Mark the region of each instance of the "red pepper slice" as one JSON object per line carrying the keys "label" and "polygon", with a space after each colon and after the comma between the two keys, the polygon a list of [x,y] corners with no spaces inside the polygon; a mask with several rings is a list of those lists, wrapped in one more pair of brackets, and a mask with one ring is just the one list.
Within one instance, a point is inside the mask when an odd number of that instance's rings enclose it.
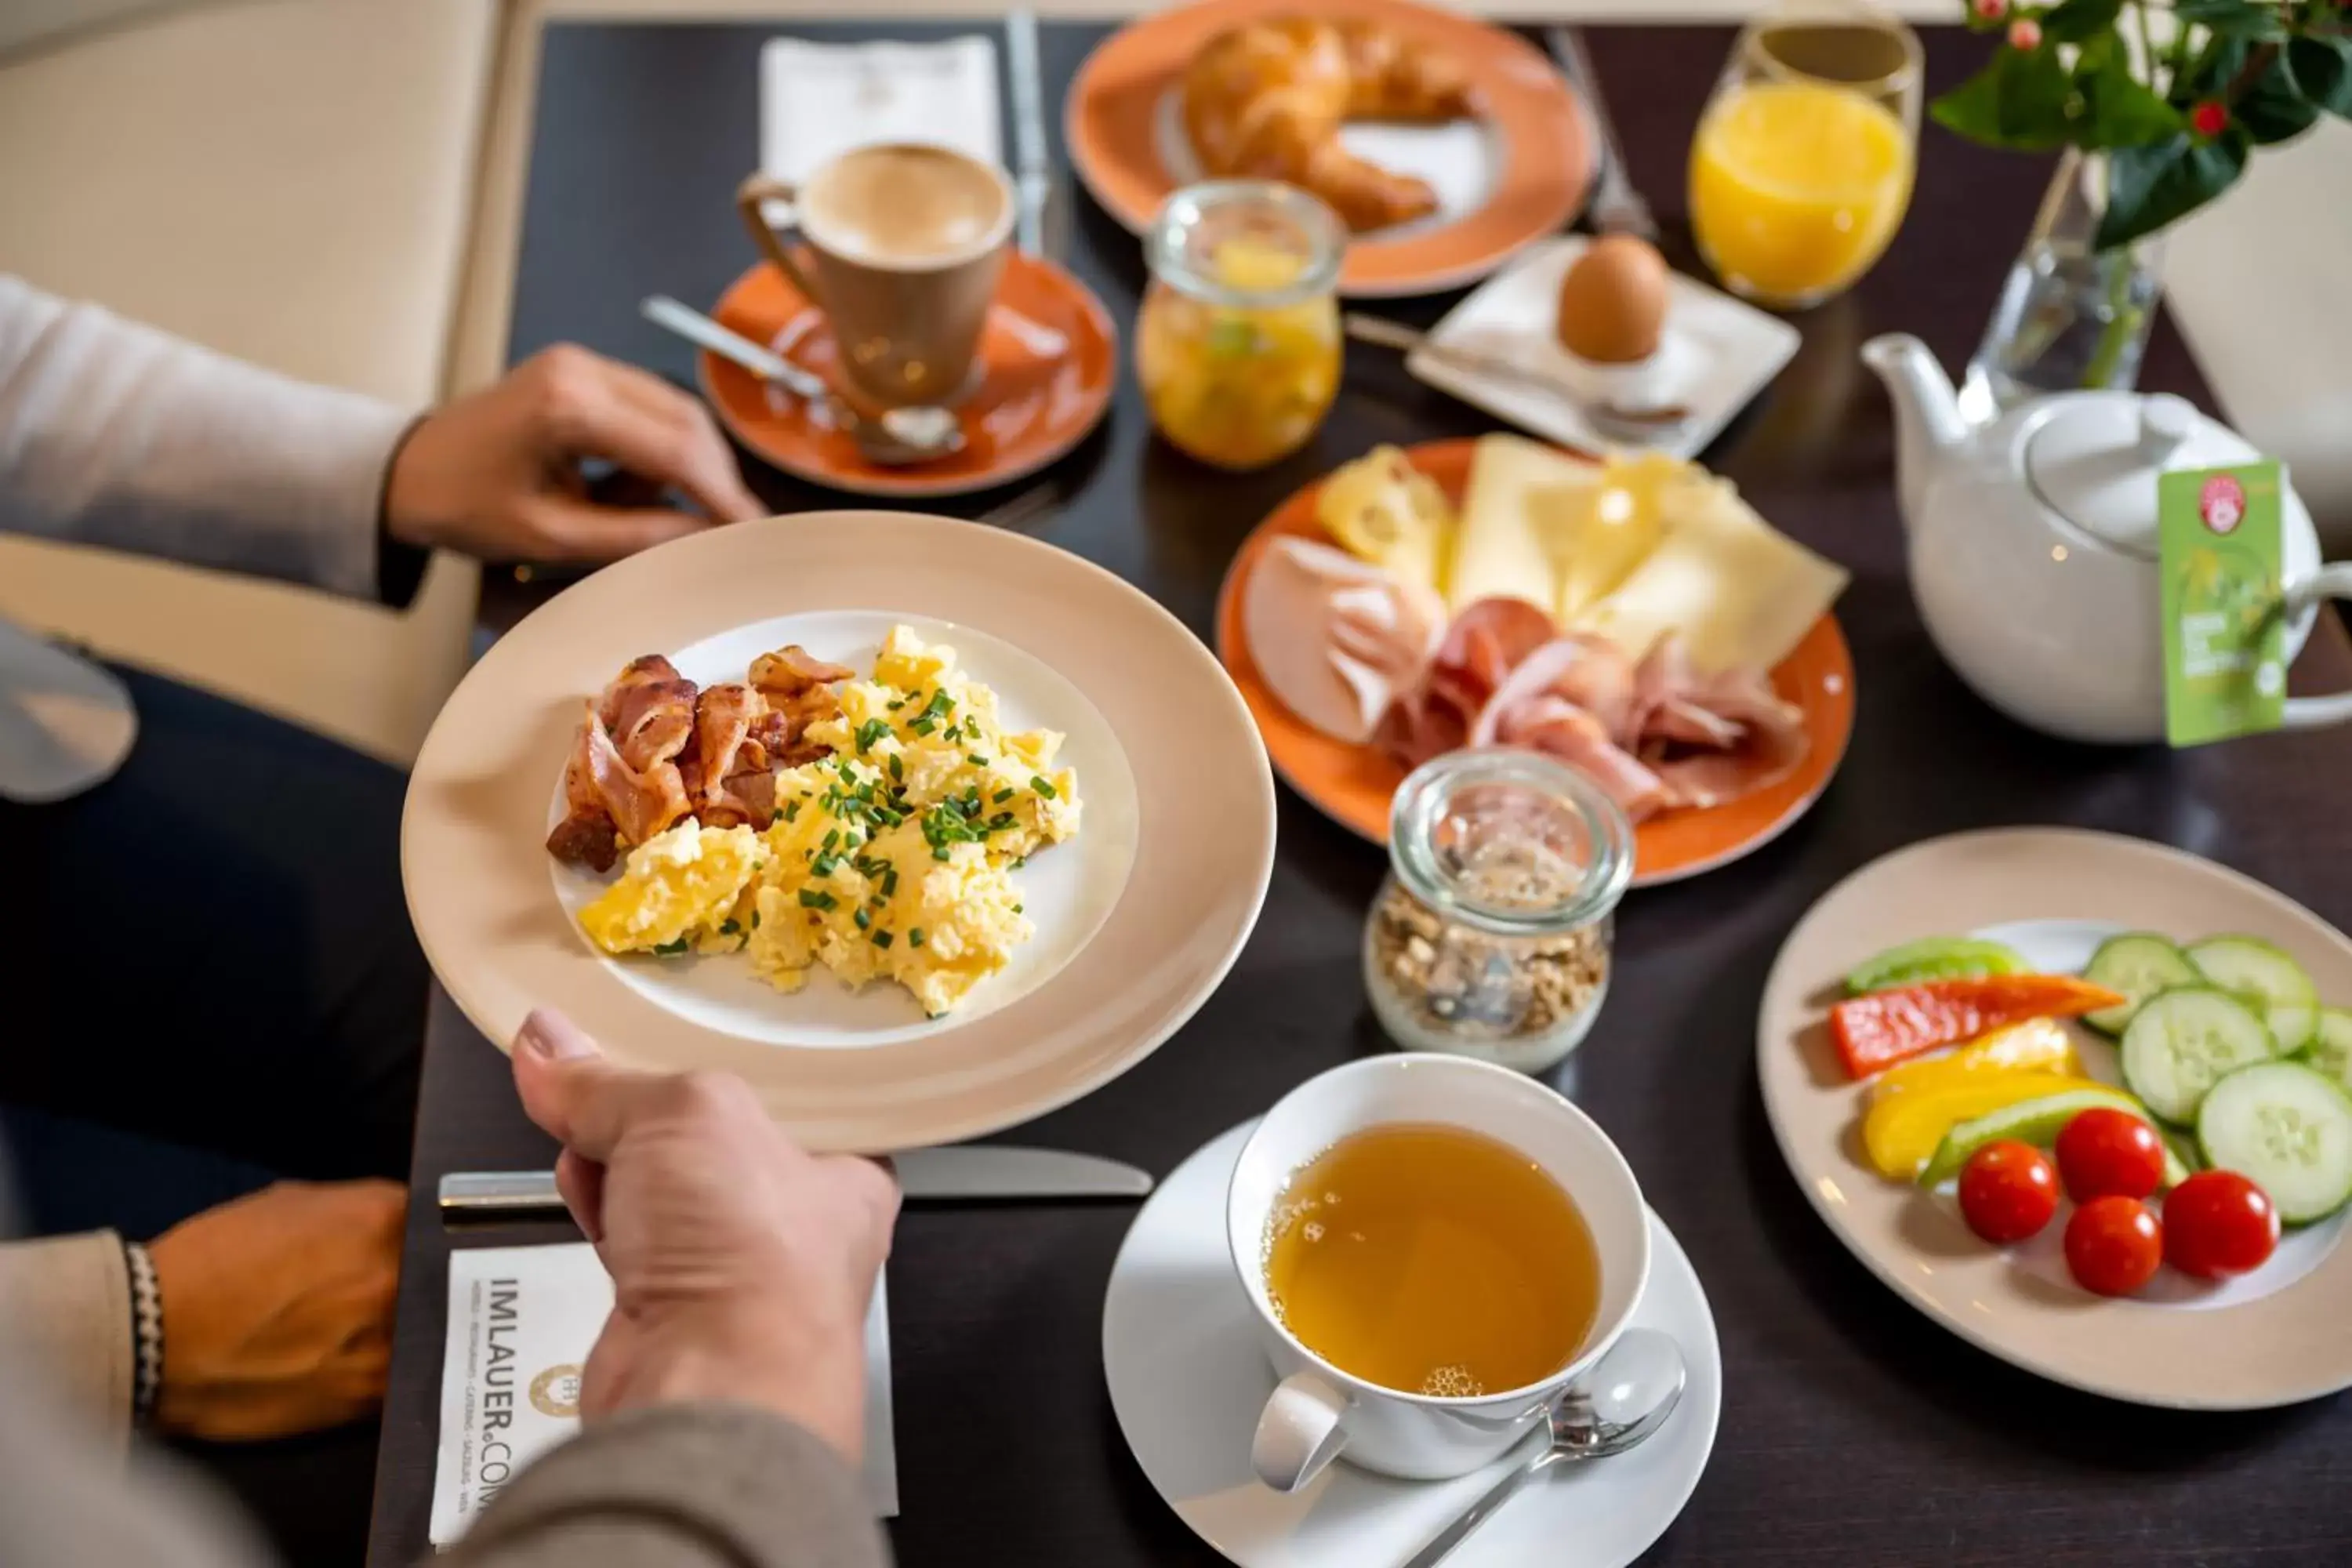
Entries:
{"label": "red pepper slice", "polygon": [[1849,1076],[1859,1080],[1907,1058],[2036,1017],[2065,1017],[2121,1005],[2126,997],[2073,976],[2028,973],[1935,981],[1842,1001],[1831,1009],[1831,1036]]}

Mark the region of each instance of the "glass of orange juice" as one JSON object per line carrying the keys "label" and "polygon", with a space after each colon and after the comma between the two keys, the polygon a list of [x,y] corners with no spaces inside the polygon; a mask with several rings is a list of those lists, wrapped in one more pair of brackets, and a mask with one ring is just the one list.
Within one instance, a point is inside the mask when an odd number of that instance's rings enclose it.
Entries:
{"label": "glass of orange juice", "polygon": [[1696,133],[1688,201],[1697,247],[1728,289],[1763,304],[1788,309],[1814,305],[1847,289],[1879,258],[1899,226],[1912,189],[1921,91],[1921,44],[1909,27],[1861,0],[1787,0],[1744,28]]}

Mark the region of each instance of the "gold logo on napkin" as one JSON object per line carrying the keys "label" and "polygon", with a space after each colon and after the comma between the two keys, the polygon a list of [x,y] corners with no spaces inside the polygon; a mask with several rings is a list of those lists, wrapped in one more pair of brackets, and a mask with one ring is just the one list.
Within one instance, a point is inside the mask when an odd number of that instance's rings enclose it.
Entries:
{"label": "gold logo on napkin", "polygon": [[560,1363],[538,1373],[530,1385],[529,1397],[532,1406],[550,1417],[570,1417],[578,1415],[583,1367],[578,1363]]}

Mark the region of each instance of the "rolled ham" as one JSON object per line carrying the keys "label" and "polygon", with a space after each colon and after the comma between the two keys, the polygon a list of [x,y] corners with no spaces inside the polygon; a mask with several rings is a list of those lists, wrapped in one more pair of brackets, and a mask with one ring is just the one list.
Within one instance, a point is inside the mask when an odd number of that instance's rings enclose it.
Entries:
{"label": "rolled ham", "polygon": [[1339,550],[1300,537],[1276,539],[1249,574],[1242,604],[1243,630],[1252,659],[1270,691],[1300,720],[1325,734],[1353,744],[1366,742],[1400,692],[1414,687],[1446,632],[1444,605],[1433,591],[1398,579]]}

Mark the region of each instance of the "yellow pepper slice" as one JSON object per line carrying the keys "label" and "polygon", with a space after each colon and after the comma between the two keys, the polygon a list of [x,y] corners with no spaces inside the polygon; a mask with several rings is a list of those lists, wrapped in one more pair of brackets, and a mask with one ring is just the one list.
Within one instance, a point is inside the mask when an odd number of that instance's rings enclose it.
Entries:
{"label": "yellow pepper slice", "polygon": [[1978,1079],[1989,1072],[2037,1072],[2080,1076],[2082,1069],[2072,1040],[2063,1027],[2053,1019],[2038,1018],[1990,1032],[1947,1054],[1900,1064],[1886,1070],[1873,1079],[1873,1103],[1900,1094],[1934,1091]]}
{"label": "yellow pepper slice", "polygon": [[1862,1139],[1867,1161],[1879,1174],[1892,1181],[1913,1182],[1932,1156],[1946,1133],[1958,1122],[2044,1095],[2101,1086],[2087,1078],[2053,1072],[1979,1069],[1942,1086],[1874,1097],[1862,1125]]}

